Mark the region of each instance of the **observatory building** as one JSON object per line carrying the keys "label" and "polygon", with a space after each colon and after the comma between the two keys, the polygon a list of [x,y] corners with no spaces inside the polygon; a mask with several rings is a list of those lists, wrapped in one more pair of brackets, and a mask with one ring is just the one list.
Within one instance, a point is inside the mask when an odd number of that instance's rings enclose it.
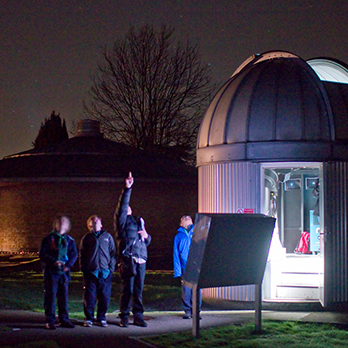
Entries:
{"label": "observatory building", "polygon": [[[346,64],[330,58],[318,58],[305,61],[295,54],[282,51],[274,51],[252,56],[243,63],[215,95],[201,123],[197,144],[198,188],[198,212],[203,213],[259,213],[277,217],[263,283],[263,300],[281,302],[320,302],[324,306],[335,306],[348,303],[348,92],[348,68]],[[242,286],[204,289],[204,296],[235,301],[254,301],[254,285]],[[296,249],[303,232],[310,233],[310,244],[308,253],[297,253]]]}

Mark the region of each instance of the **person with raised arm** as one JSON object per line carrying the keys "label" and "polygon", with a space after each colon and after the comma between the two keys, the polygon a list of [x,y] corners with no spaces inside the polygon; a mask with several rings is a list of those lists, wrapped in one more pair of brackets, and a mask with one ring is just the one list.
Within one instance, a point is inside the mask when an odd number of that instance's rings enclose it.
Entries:
{"label": "person with raised arm", "polygon": [[144,320],[144,308],[142,298],[142,294],[144,285],[147,256],[148,258],[147,248],[151,241],[151,237],[147,232],[145,228],[145,223],[143,219],[132,215],[132,210],[129,204],[134,180],[131,171],[125,181],[125,187],[121,193],[114,217],[114,223],[120,263],[122,263],[126,258],[130,258],[134,265],[134,275],[129,275],[123,272],[120,266],[120,274],[122,281],[122,292],[120,298],[120,327],[128,327],[131,308],[131,301],[133,296],[133,303],[132,312],[134,316],[133,324],[145,328],[147,324]]}

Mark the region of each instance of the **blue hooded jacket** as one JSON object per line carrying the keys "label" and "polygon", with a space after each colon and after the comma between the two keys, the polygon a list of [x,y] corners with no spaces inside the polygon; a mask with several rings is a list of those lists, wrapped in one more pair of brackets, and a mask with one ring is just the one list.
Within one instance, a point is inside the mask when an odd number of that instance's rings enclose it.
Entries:
{"label": "blue hooded jacket", "polygon": [[186,265],[188,258],[193,232],[194,225],[190,225],[187,231],[184,227],[179,227],[178,232],[174,239],[173,257],[174,265],[174,277],[180,277],[183,275]]}

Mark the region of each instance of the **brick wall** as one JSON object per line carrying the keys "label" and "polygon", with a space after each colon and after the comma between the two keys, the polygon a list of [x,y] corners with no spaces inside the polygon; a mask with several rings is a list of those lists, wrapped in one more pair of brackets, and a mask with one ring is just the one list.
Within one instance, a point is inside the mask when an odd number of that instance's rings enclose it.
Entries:
{"label": "brick wall", "polygon": [[[105,228],[113,234],[113,215],[124,183],[76,182],[23,182],[19,184],[4,184],[0,186],[0,251],[38,251],[43,237],[51,232],[54,216],[58,214],[64,214],[68,215],[72,223],[71,235],[78,245],[83,235],[87,232],[86,221],[90,215],[95,214],[101,216]],[[134,215],[141,215],[145,220],[147,230],[152,236],[152,242],[149,248],[148,268],[157,269],[172,269],[172,252],[173,240],[177,230],[180,217],[184,214],[194,214],[197,210],[197,183],[190,181],[158,183],[141,182],[136,177],[131,200],[131,205]]]}

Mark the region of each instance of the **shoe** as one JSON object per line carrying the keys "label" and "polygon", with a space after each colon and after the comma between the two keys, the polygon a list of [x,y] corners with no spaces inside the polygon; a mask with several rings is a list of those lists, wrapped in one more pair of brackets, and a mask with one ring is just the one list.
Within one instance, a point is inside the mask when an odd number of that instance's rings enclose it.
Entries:
{"label": "shoe", "polygon": [[46,325],[45,325],[47,329],[51,330],[55,330],[56,328],[56,327],[55,323],[46,323]]}
{"label": "shoe", "polygon": [[84,322],[84,326],[87,327],[92,327],[93,326],[93,322],[90,320],[85,320]]}
{"label": "shoe", "polygon": [[108,325],[106,320],[101,320],[97,322],[99,323],[98,324],[102,327],[107,327]]}
{"label": "shoe", "polygon": [[[184,317],[183,315],[183,319],[190,319],[194,317],[190,314],[188,313],[185,313]],[[199,314],[199,320],[203,319],[202,318]]]}
{"label": "shoe", "polygon": [[145,322],[143,318],[134,318],[133,325],[139,326],[142,327],[147,327],[147,323]]}
{"label": "shoe", "polygon": [[69,328],[73,328],[76,326],[70,321],[63,321],[60,323],[60,327]]}
{"label": "shoe", "polygon": [[125,318],[121,318],[120,325],[120,327],[127,327],[129,326],[129,322],[128,318],[124,317]]}

